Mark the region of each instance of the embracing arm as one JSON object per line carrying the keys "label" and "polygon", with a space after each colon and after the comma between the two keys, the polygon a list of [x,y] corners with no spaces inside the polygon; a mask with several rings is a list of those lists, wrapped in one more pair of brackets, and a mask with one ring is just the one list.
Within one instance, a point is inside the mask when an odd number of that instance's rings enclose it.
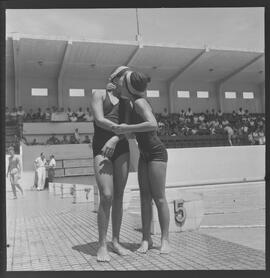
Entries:
{"label": "embracing arm", "polygon": [[[124,129],[124,133],[145,132],[150,131],[154,131],[158,129],[158,125],[154,115],[153,116],[152,110],[150,106],[145,99],[141,98],[142,99],[138,99],[135,103],[135,107],[136,111],[144,120],[144,122],[137,124],[125,125]],[[120,130],[121,128],[121,124],[120,126]]]}

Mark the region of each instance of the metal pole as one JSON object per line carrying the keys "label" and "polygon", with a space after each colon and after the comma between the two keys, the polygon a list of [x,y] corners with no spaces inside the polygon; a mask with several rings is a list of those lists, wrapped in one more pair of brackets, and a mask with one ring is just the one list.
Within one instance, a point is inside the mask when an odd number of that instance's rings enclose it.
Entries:
{"label": "metal pole", "polygon": [[138,11],[137,7],[135,10],[136,10],[136,16],[137,30],[137,36],[140,36],[139,22]]}

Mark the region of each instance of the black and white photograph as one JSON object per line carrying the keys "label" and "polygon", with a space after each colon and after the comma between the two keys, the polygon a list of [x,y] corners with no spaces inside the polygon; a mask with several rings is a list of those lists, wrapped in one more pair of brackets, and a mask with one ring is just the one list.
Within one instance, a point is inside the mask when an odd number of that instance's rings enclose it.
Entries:
{"label": "black and white photograph", "polygon": [[265,33],[265,7],[215,7],[99,8],[5,8],[5,106],[4,127],[6,226],[6,271],[90,271],[227,270],[266,270],[266,199],[265,188],[266,166]]}

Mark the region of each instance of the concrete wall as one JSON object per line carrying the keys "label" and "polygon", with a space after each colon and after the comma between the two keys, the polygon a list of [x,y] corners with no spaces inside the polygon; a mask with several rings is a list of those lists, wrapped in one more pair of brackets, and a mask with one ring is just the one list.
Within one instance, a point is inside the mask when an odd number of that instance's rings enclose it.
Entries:
{"label": "concrete wall", "polygon": [[149,82],[148,90],[159,90],[160,96],[159,98],[148,98],[146,99],[150,102],[154,112],[156,113],[160,113],[164,111],[164,108],[167,108],[168,111],[168,104],[169,106],[168,99],[168,88],[165,82],[155,81],[157,80],[152,80],[150,84]]}
{"label": "concrete wall", "polygon": [[45,122],[41,123],[24,123],[23,126],[23,135],[30,135],[47,134],[51,135],[52,134],[73,134],[76,128],[78,128],[79,133],[88,134],[92,133],[94,132],[93,123],[91,122],[64,122],[58,123],[56,122],[52,123],[48,122]]}
{"label": "concrete wall", "polygon": [[[217,111],[219,101],[215,88],[213,84],[193,81],[179,80],[173,85],[172,102],[173,103],[172,112],[178,112],[182,109],[186,110],[190,106],[194,112],[201,112],[213,108]],[[20,80],[20,86],[19,90],[21,95],[20,97],[21,105],[28,111],[31,107],[35,110],[39,107],[44,110],[48,107],[57,106],[58,100],[57,91],[58,93],[58,86],[57,79],[39,78],[24,78]],[[234,100],[224,100],[224,93],[222,94],[221,105],[223,112],[232,112],[232,110],[238,110],[239,107],[246,108],[251,112],[263,112],[265,99],[264,96],[264,88],[260,85],[245,83],[245,84],[234,81],[225,83],[221,88],[222,92],[227,91],[234,91],[238,92],[238,98]],[[90,106],[90,96],[93,89],[104,89],[107,81],[106,79],[93,80],[95,79],[66,79],[63,79],[63,108],[69,107],[76,111],[80,106],[84,109]],[[149,90],[160,90],[160,98],[148,98],[155,112],[159,113],[169,106],[168,89],[167,84],[164,82],[153,80],[149,85]],[[6,103],[9,107],[13,107],[15,102],[14,84],[14,80],[10,77],[6,79]],[[35,97],[31,96],[31,88],[34,87],[48,88],[49,97]],[[69,88],[85,89],[85,97],[69,97]],[[242,91],[253,91],[255,95],[255,100],[242,100]],[[196,95],[197,90],[204,90],[209,91],[209,99],[198,99]],[[190,90],[190,98],[186,99],[177,97],[177,90]]]}
{"label": "concrete wall", "polygon": [[[265,146],[234,146],[232,147],[222,147],[200,148],[174,149],[168,149],[168,155],[167,178],[166,177],[167,186],[174,185],[191,185],[204,184],[221,183],[246,181],[263,180],[265,176]],[[129,176],[128,185],[138,187],[137,178],[137,174],[132,172]],[[133,165],[137,165],[137,161],[133,161]]]}
{"label": "concrete wall", "polygon": [[[21,98],[20,96],[21,104],[25,110],[29,110],[31,108],[35,111],[40,107],[43,111],[48,107],[57,106],[57,80],[55,79],[41,78],[24,78],[20,80],[21,86],[20,90]],[[48,88],[48,96],[31,96],[31,88]]]}
{"label": "concrete wall", "polygon": [[6,78],[6,106],[8,106],[10,110],[15,106],[15,81],[13,77],[10,77]]}
{"label": "concrete wall", "polygon": [[[172,88],[173,92],[172,97],[173,101],[173,105],[172,109],[175,113],[179,112],[183,109],[186,111],[190,107],[193,112],[205,112],[208,108],[209,112],[212,108],[213,109],[217,110],[218,105],[217,104],[218,99],[215,91],[214,86],[212,83],[193,82],[189,81],[181,80],[175,83]],[[177,98],[177,91],[190,91],[190,98]],[[209,98],[197,98],[197,91],[209,91]]]}
{"label": "concrete wall", "polygon": [[[222,85],[221,88],[222,93],[221,96],[221,107],[223,112],[231,113],[234,109],[237,113],[237,111],[241,106],[243,109],[247,109],[251,112],[254,113],[258,113],[263,112],[262,110],[263,96],[262,91],[258,85],[249,83],[240,83],[236,81],[232,81],[234,82],[228,82]],[[226,91],[235,91],[236,93],[236,99],[225,99],[224,92]],[[243,99],[242,95],[243,91],[250,91],[254,92],[254,99]]]}

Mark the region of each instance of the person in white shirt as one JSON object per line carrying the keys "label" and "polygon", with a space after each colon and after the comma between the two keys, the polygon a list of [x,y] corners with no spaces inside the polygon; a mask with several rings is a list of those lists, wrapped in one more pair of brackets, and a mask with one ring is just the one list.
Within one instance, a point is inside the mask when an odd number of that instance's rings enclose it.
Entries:
{"label": "person in white shirt", "polygon": [[34,164],[37,181],[37,190],[40,191],[44,189],[45,182],[46,176],[46,168],[47,162],[44,153],[42,152],[38,158],[34,161]]}
{"label": "person in white shirt", "polygon": [[48,180],[49,182],[53,182],[53,181],[55,174],[56,162],[53,154],[50,155],[50,159],[47,169],[48,167]]}
{"label": "person in white shirt", "polygon": [[188,107],[187,113],[186,111],[186,116],[189,117],[193,116],[193,112],[190,107],[189,109]]}

